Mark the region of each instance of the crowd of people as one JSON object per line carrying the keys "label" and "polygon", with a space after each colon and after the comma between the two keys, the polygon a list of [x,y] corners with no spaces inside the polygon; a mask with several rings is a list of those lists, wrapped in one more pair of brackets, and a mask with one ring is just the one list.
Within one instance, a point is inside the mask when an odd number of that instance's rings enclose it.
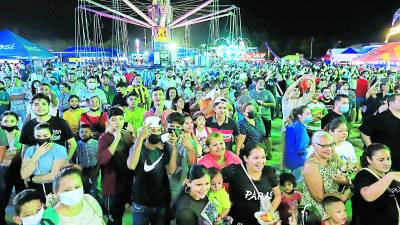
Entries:
{"label": "crowd of people", "polygon": [[[6,224],[5,213],[14,189],[16,195],[12,202],[15,209],[14,223],[26,225],[47,224],[84,225],[120,225],[127,206],[131,207],[133,225],[191,225],[234,224],[255,225],[261,222],[254,214],[262,209],[271,216],[274,224],[373,225],[377,224],[396,225],[400,223],[400,145],[397,141],[400,133],[400,73],[392,70],[348,65],[295,65],[276,62],[257,63],[216,61],[208,68],[177,64],[169,67],[151,70],[153,76],[148,76],[149,70],[136,70],[127,63],[110,59],[89,62],[79,66],[46,61],[41,72],[22,61],[18,63],[0,63],[0,224]],[[357,157],[355,147],[348,140],[351,131],[359,129],[364,146],[361,157]],[[280,149],[271,142],[272,122],[281,124]],[[279,166],[271,165],[272,152],[276,152],[282,160]],[[348,200],[352,202],[351,219],[345,205]]]}

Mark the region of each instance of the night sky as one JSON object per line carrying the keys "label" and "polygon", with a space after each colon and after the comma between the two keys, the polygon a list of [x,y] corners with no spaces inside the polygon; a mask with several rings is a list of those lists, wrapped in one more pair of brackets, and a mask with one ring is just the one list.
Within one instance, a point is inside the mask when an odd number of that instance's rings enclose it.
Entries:
{"label": "night sky", "polygon": [[[372,1],[375,3],[367,3],[367,1],[339,0],[331,1],[301,0],[273,0],[219,0],[223,4],[235,4],[241,8],[243,35],[251,40],[254,46],[262,48],[264,42],[268,41],[278,55],[283,55],[302,51],[308,57],[310,53],[310,39],[314,36],[314,56],[322,56],[328,48],[332,48],[340,40],[339,48],[359,43],[382,42],[391,24],[393,14],[400,6],[400,0],[392,0]],[[77,1],[73,0],[1,0],[0,29],[8,28],[20,35],[54,50],[61,50],[74,44],[74,9],[77,5]],[[207,42],[208,24],[191,27],[192,46],[196,47],[202,43]],[[129,35],[132,39],[142,36],[143,30],[129,27]],[[110,37],[111,23],[105,19],[104,24],[105,29],[103,35],[106,39]],[[140,0],[144,2],[150,2],[150,0]],[[224,22],[220,22],[224,28]]]}

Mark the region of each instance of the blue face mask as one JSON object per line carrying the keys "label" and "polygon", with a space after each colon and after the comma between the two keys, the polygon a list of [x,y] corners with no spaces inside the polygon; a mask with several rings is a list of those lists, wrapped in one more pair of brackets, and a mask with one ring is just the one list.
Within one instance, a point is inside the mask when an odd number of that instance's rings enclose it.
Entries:
{"label": "blue face mask", "polygon": [[312,123],[313,119],[312,115],[310,115],[306,117],[305,116],[304,123],[308,124]]}
{"label": "blue face mask", "polygon": [[349,110],[349,106],[347,103],[346,105],[342,105],[339,109],[339,112],[343,114],[347,113]]}

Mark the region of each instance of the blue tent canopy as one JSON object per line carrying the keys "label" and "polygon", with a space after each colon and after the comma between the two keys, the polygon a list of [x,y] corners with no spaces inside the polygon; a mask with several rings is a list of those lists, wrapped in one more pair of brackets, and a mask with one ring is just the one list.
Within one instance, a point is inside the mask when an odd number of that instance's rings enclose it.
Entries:
{"label": "blue tent canopy", "polygon": [[78,48],[74,47],[70,47],[66,49],[61,54],[65,57],[77,57],[79,52],[80,57],[114,57],[118,55],[122,55],[123,54],[120,50],[113,48],[104,48],[104,49],[92,46],[79,46]]}
{"label": "blue tent canopy", "polygon": [[17,35],[6,29],[0,32],[0,58],[6,58],[29,59],[42,59],[53,58],[52,54],[47,50]]}
{"label": "blue tent canopy", "polygon": [[342,54],[358,54],[358,53],[355,49],[351,48],[348,48],[341,53]]}

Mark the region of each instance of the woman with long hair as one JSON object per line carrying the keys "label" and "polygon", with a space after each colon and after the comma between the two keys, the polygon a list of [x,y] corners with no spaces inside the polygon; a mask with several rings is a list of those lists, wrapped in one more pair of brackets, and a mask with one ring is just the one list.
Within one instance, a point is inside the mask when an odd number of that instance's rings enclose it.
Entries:
{"label": "woman with long hair", "polygon": [[307,132],[307,124],[313,121],[313,118],[310,109],[307,108],[307,106],[301,106],[297,108],[294,108],[286,124],[285,147],[283,162],[284,167],[290,169],[295,177],[297,182],[301,182],[303,178],[302,177],[302,171],[306,158],[307,152],[307,148],[310,143],[310,139]]}
{"label": "woman with long hair", "polygon": [[366,151],[364,151],[361,162],[362,169],[357,174],[354,180],[354,194],[352,198],[353,225],[373,225],[377,224],[394,225],[398,225],[400,216],[399,208],[400,192],[400,172],[394,172],[390,171],[392,163],[390,150],[385,145],[378,143],[373,143],[367,147]]}

